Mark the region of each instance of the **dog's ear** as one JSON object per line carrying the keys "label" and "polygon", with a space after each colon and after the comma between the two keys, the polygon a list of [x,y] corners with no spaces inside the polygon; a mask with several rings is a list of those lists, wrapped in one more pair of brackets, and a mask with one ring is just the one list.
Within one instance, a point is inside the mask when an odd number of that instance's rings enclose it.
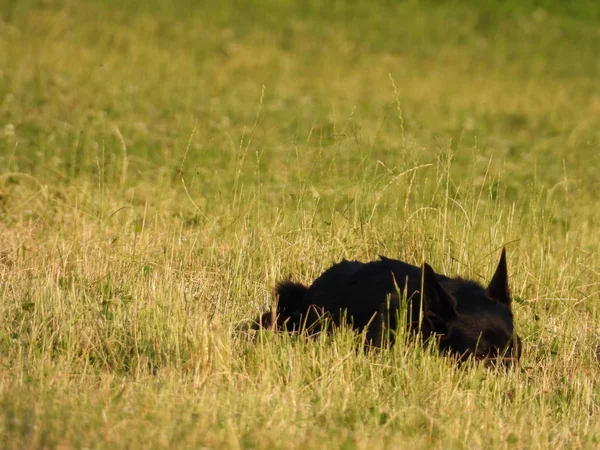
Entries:
{"label": "dog's ear", "polygon": [[443,333],[448,322],[456,317],[456,300],[447,292],[443,288],[439,283],[432,268],[427,263],[423,263],[423,293],[422,297],[423,301],[424,318],[432,328],[432,331]]}
{"label": "dog's ear", "polygon": [[486,294],[491,298],[509,307],[511,306],[511,301],[510,292],[508,284],[508,278],[506,260],[506,253],[504,247],[503,249],[498,266],[486,290]]}

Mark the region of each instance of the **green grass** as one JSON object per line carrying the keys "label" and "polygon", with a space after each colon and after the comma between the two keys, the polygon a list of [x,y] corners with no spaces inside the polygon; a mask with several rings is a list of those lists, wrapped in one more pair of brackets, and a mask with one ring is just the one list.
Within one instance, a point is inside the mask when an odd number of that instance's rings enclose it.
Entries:
{"label": "green grass", "polygon": [[[0,440],[4,448],[592,448],[600,442],[598,365],[600,260],[598,248],[600,185],[600,7],[594,2],[480,2],[476,7],[460,1],[340,1],[170,2],[0,0]],[[517,326],[525,345],[521,370],[503,374],[473,366],[459,369],[431,350],[407,345],[368,354],[356,350],[356,336],[346,330],[314,340],[263,333],[252,336],[238,330],[272,302],[272,286],[286,275],[308,283],[339,258],[371,259],[383,254],[418,264],[425,260],[440,272],[489,281],[502,247],[506,245]]]}

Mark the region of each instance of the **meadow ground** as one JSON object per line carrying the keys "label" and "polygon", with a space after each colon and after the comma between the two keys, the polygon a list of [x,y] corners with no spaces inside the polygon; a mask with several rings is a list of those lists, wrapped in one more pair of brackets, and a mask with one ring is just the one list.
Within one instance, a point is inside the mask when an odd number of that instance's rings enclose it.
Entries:
{"label": "meadow ground", "polygon": [[[597,250],[600,227],[600,7],[594,2],[479,2],[476,7],[460,1],[257,1],[253,2],[0,0],[0,441],[3,448],[592,448],[600,445],[600,257]],[[340,258],[372,259],[381,254],[419,264],[425,259],[438,271],[488,281],[503,245],[507,248],[517,326],[525,345],[521,369],[503,374],[473,366],[460,369],[428,349],[401,345],[380,354],[356,351],[356,336],[346,331],[315,340],[242,332],[244,323],[270,305],[273,284],[286,275],[307,283]]]}

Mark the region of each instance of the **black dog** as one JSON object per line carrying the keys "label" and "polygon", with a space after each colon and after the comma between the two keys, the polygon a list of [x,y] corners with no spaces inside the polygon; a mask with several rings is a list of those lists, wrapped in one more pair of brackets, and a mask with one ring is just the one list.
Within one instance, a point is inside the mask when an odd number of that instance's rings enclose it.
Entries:
{"label": "black dog", "polygon": [[303,332],[319,332],[325,318],[337,325],[348,323],[356,329],[365,331],[369,345],[380,346],[388,339],[393,343],[394,333],[398,327],[398,317],[404,304],[407,308],[406,320],[409,330],[420,333],[423,339],[436,338],[440,350],[449,352],[461,360],[471,358],[492,362],[500,360],[504,363],[518,362],[521,352],[521,342],[514,330],[505,254],[503,249],[499,264],[487,289],[474,281],[458,278],[451,278],[438,274],[425,262],[421,268],[400,261],[382,257],[377,261],[365,263],[344,260],[330,267],[308,287],[289,281],[280,282],[276,289],[278,300],[275,309],[264,313],[257,321],[257,327]]}

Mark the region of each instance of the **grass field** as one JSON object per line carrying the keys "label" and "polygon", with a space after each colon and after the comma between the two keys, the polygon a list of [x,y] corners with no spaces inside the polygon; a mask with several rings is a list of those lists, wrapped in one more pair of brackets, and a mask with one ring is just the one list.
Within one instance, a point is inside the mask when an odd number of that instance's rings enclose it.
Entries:
{"label": "grass field", "polygon": [[[353,448],[597,448],[600,444],[600,256],[597,251],[600,225],[600,7],[596,2],[506,1],[372,1],[258,0],[253,2],[0,0],[0,441],[2,448]],[[525,349],[520,369],[505,374],[475,366],[459,368],[429,349],[400,345],[384,353],[356,351],[357,337],[346,330],[315,340],[241,331],[245,323],[271,304],[274,283],[285,276],[307,283],[340,258],[370,259],[382,254],[419,264],[426,259],[437,271],[489,281],[502,248],[506,245],[516,321]]]}

